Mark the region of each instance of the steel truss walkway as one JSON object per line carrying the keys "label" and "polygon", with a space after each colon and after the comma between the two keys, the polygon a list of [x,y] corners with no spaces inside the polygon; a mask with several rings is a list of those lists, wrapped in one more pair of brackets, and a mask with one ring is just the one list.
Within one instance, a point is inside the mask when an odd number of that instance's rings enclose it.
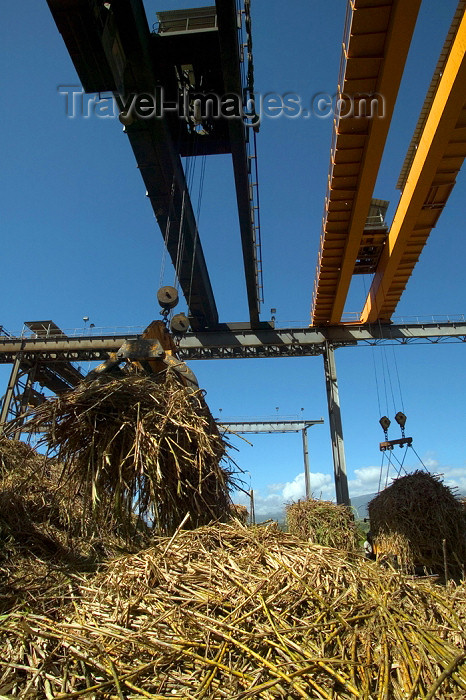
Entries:
{"label": "steel truss walkway", "polygon": [[[180,339],[178,353],[183,360],[295,357],[321,355],[327,343],[335,347],[362,345],[430,343],[466,342],[466,319],[457,322],[410,324],[397,325],[387,324],[361,324],[295,328],[267,328],[258,331],[239,324],[222,324],[217,330],[188,333]],[[140,335],[134,333],[113,335],[94,335],[86,337],[68,337],[63,335],[33,338],[21,337],[0,337],[0,364],[12,364],[20,353],[24,361],[36,361],[59,364],[65,362],[101,361],[108,358],[109,353],[117,351],[125,341],[137,339]]]}

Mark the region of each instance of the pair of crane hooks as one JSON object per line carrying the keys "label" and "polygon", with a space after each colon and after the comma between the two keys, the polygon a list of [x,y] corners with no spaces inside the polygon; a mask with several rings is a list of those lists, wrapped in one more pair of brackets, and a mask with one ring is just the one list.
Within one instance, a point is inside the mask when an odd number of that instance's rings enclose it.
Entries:
{"label": "pair of crane hooks", "polygon": [[178,291],[173,286],[162,286],[157,293],[157,299],[162,309],[161,314],[163,318],[166,328],[170,330],[176,335],[181,335],[185,333],[189,330],[189,320],[184,313],[175,314],[169,322],[169,316],[170,312],[179,302],[179,298]]}
{"label": "pair of crane hooks", "polygon": [[380,443],[380,451],[392,450],[395,445],[402,447],[405,445],[410,446],[412,445],[412,437],[405,437],[405,426],[407,417],[403,412],[399,411],[395,416],[395,421],[397,422],[401,429],[402,438],[395,440],[389,440],[388,435],[388,430],[391,424],[390,420],[386,415],[380,418],[379,422],[384,432],[385,437],[385,441]]}
{"label": "pair of crane hooks", "polygon": [[385,454],[388,450],[388,458],[385,481],[385,489],[388,485],[388,481],[390,469],[392,465],[392,452],[395,445],[402,447],[406,446],[405,452],[401,462],[393,453],[394,459],[398,462],[399,468],[396,475],[399,476],[402,470],[406,471],[403,467],[407,452],[408,447],[412,447],[412,437],[405,437],[405,426],[407,418],[403,412],[399,411],[395,416],[395,420],[401,428],[402,439],[388,440],[388,430],[391,423],[390,419],[386,416],[382,417],[379,422],[384,432],[385,437],[385,441],[380,443],[379,447],[382,454],[382,461],[380,469],[379,484],[378,491],[380,493],[383,476],[383,470]]}

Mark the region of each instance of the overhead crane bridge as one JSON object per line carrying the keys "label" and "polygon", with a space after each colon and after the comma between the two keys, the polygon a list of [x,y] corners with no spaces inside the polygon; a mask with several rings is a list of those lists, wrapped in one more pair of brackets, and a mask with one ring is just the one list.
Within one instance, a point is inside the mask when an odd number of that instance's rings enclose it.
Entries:
{"label": "overhead crane bridge", "polygon": [[[459,2],[410,145],[398,184],[402,195],[390,227],[384,222],[388,201],[375,198],[374,189],[421,0],[348,0],[337,94],[341,110],[334,118],[329,170],[309,329],[276,329],[273,322],[260,321],[262,282],[256,143],[257,117],[253,114],[224,119],[199,118],[194,105],[189,105],[189,92],[242,95],[245,101],[254,94],[250,7],[250,0],[216,0],[212,7],[158,13],[158,31],[150,31],[142,0],[46,0],[86,92],[113,93],[121,105],[133,96],[153,94],[155,85],[163,88],[164,108],[156,119],[144,119],[128,110],[120,115],[156,218],[188,306],[191,331],[180,340],[180,359],[244,358],[323,355],[338,502],[349,502],[334,349],[359,344],[466,341],[465,318],[450,322],[395,325],[390,321],[419,256],[449,197],[466,154],[466,1]],[[230,152],[233,167],[249,317],[246,323],[220,323],[181,157]],[[77,384],[82,376],[72,363],[85,360],[104,360],[134,334],[71,337],[50,321],[34,321],[19,338],[0,331],[0,362],[14,365],[2,408],[1,422],[33,400],[36,382],[56,393]],[[372,274],[372,282],[358,321],[343,323],[344,308],[353,275]],[[189,118],[179,119],[175,108],[187,90]],[[376,110],[383,110],[382,119],[367,110],[367,95]]]}
{"label": "overhead crane bridge", "polygon": [[[337,94],[342,104],[341,113],[334,121],[328,182],[312,304],[312,324],[341,323],[352,276],[363,271],[373,274],[373,280],[358,322],[390,321],[424,246],[448,199],[466,154],[466,18],[464,0],[459,3],[432,79],[398,183],[402,193],[393,221],[388,230],[383,225],[374,239],[370,215],[377,201],[373,199],[374,188],[421,0],[403,1],[353,0],[348,5]],[[360,113],[356,105],[350,113],[347,103],[354,94],[364,96],[374,94],[383,98],[378,106],[384,116]],[[364,267],[365,252],[372,247],[374,255],[369,264]]]}

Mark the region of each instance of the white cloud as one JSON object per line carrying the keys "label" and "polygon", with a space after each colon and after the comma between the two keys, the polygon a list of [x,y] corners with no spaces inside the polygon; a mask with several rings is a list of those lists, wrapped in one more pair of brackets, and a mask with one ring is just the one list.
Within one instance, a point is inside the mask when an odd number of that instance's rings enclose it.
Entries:
{"label": "white cloud", "polygon": [[311,491],[314,497],[319,499],[334,500],[335,498],[335,494],[334,477],[329,474],[325,474],[317,472],[315,473],[311,473],[310,477]]}
{"label": "white cloud", "polygon": [[357,478],[349,480],[348,485],[350,496],[358,496],[373,493],[378,491],[380,478],[380,467],[372,466],[368,466],[353,470],[356,477]]}
{"label": "white cloud", "polygon": [[293,481],[286,483],[282,491],[282,495],[285,501],[296,501],[305,497],[305,478],[304,471],[295,477]]}
{"label": "white cloud", "polygon": [[284,483],[277,483],[273,484],[269,484],[267,487],[269,491],[274,492],[282,491],[285,485]]}
{"label": "white cloud", "polygon": [[[313,498],[323,498],[328,499],[334,497],[334,489],[332,477],[328,474],[316,472],[310,474],[310,485]],[[301,472],[291,481],[285,484],[282,491],[282,495],[286,502],[299,500],[305,498],[305,477],[304,472]]]}
{"label": "white cloud", "polygon": [[424,465],[431,471],[435,469],[439,466],[439,462],[435,459],[428,457],[423,460]]}

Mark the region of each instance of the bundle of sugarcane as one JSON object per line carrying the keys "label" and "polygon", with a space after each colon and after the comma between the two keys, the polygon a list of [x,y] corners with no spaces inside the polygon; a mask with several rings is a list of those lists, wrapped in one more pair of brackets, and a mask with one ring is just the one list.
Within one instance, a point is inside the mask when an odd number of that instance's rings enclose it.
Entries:
{"label": "bundle of sugarcane", "polygon": [[81,384],[75,389],[39,406],[28,428],[43,433],[43,441],[55,451],[64,468],[63,478],[71,477],[80,482],[81,491],[91,504],[95,519],[113,518],[124,529],[131,527],[133,514],[137,513],[159,533],[168,534],[173,532],[189,512],[190,518],[188,525],[194,527],[229,515],[230,501],[229,488],[234,482],[232,471],[220,463],[226,454],[226,446],[208,409],[202,391],[187,390],[169,371],[153,377],[132,375],[119,378],[102,378]]}
{"label": "bundle of sugarcane", "polygon": [[239,504],[233,504],[231,507],[231,517],[238,519],[241,523],[246,524],[248,520],[249,514],[248,508],[246,506]]}
{"label": "bundle of sugarcane", "polygon": [[400,565],[409,569],[416,565],[423,566],[433,573],[444,574],[446,564],[451,575],[464,575],[464,567],[466,563],[466,513],[460,501],[438,476],[430,474],[425,471],[418,470],[412,473],[396,479],[392,484],[376,496],[368,505],[372,533],[378,556],[396,555]]}
{"label": "bundle of sugarcane", "polygon": [[270,526],[245,528],[237,523],[183,531],[170,538],[158,538],[150,549],[109,563],[105,571],[86,581],[74,602],[74,610],[68,609],[60,620],[24,613],[0,618],[0,688],[7,697],[88,698],[269,698],[368,698],[463,698],[466,691],[466,592],[463,586],[436,587],[366,561],[360,556],[318,546],[293,537]]}
{"label": "bundle of sugarcane", "polygon": [[286,505],[286,519],[288,530],[291,534],[318,544],[346,550],[353,550],[357,545],[357,533],[352,509],[344,505],[338,505],[332,502],[309,498]]}

